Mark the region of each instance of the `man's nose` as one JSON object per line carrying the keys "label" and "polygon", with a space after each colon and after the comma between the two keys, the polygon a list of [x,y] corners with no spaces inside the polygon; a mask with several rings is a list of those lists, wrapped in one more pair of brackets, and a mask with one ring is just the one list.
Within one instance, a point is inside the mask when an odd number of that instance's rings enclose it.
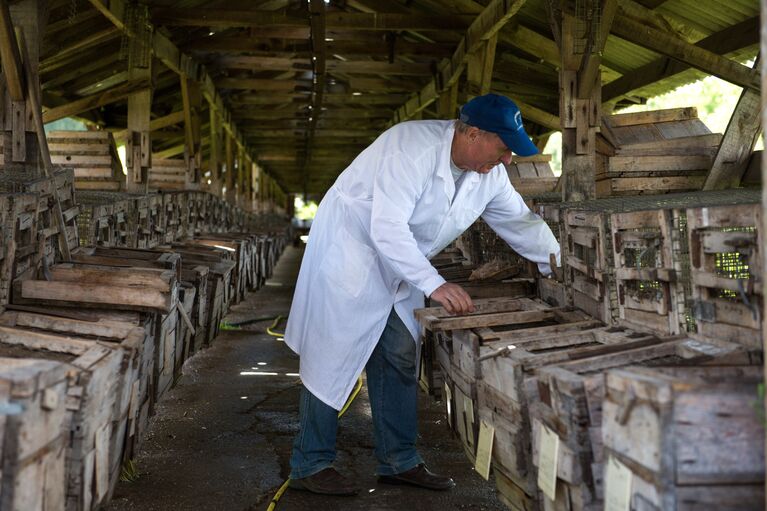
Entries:
{"label": "man's nose", "polygon": [[512,151],[508,150],[501,155],[501,160],[505,165],[509,165],[511,163],[512,159]]}

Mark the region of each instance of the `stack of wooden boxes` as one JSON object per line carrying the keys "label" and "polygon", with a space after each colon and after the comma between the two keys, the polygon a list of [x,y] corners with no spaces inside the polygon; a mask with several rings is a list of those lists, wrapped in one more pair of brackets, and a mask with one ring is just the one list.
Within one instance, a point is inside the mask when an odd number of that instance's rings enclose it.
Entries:
{"label": "stack of wooden boxes", "polygon": [[759,191],[731,190],[720,192],[696,192],[650,197],[615,198],[568,204],[544,204],[538,209],[560,235],[564,280],[539,279],[539,295],[547,300],[511,297],[475,302],[476,313],[451,318],[441,307],[419,310],[416,315],[435,342],[435,352],[444,380],[444,403],[449,422],[470,459],[484,468],[488,435],[493,441],[489,456],[500,498],[513,510],[599,510],[620,500],[626,509],[674,510],[703,509],[764,509],[763,402],[756,394],[762,381],[761,211]]}

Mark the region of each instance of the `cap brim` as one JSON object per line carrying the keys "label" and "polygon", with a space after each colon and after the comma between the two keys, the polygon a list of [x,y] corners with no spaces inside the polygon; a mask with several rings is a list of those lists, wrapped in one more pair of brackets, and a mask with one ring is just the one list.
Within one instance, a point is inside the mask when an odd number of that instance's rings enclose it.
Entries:
{"label": "cap brim", "polygon": [[523,157],[537,155],[539,152],[537,148],[530,139],[524,129],[520,129],[516,131],[509,131],[498,134],[507,147],[513,151],[513,153]]}

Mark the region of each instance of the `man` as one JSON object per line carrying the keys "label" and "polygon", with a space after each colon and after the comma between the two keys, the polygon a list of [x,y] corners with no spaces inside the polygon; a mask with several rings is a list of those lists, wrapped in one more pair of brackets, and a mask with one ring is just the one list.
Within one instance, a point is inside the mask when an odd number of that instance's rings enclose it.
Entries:
{"label": "man", "polygon": [[417,343],[419,328],[412,311],[424,305],[424,295],[442,304],[451,315],[474,311],[471,298],[459,285],[445,282],[429,261],[481,216],[517,253],[537,263],[542,274],[550,273],[549,254],[559,255],[559,245],[547,225],[529,210],[510,183],[503,164],[510,164],[513,152],[526,157],[538,153],[524,130],[519,109],[510,99],[490,93],[467,102],[458,121],[415,121],[398,124],[382,134],[349,165],[325,196],[314,219],[298,279],[285,336],[286,343],[300,355],[300,373],[303,385],[300,406],[300,431],[295,439],[291,463],[291,487],[324,494],[349,495],[356,493],[355,484],[334,470],[337,415],[365,368],[373,419],[379,482],[414,485],[441,491],[454,486],[453,479],[428,472],[415,447],[417,432]]}

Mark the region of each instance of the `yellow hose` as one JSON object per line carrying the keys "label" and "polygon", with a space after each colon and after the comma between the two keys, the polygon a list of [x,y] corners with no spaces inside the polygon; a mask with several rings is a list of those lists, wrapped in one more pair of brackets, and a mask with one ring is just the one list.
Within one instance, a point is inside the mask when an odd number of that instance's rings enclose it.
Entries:
{"label": "yellow hose", "polygon": [[279,315],[277,317],[270,327],[267,328],[266,331],[270,336],[279,337],[284,337],[284,332],[280,333],[281,332],[274,332],[272,329],[276,327],[279,323],[283,316]]}
{"label": "yellow hose", "polygon": [[[345,404],[338,414],[339,419],[343,416],[359,393],[362,387],[362,377],[360,376],[355,387],[355,388]],[[275,508],[277,503],[289,486],[290,479],[287,479],[280,487],[273,498],[267,510],[268,511],[273,511]],[[269,328],[276,326],[276,323]],[[270,332],[268,328],[266,332]],[[279,316],[277,320],[279,322]]]}

